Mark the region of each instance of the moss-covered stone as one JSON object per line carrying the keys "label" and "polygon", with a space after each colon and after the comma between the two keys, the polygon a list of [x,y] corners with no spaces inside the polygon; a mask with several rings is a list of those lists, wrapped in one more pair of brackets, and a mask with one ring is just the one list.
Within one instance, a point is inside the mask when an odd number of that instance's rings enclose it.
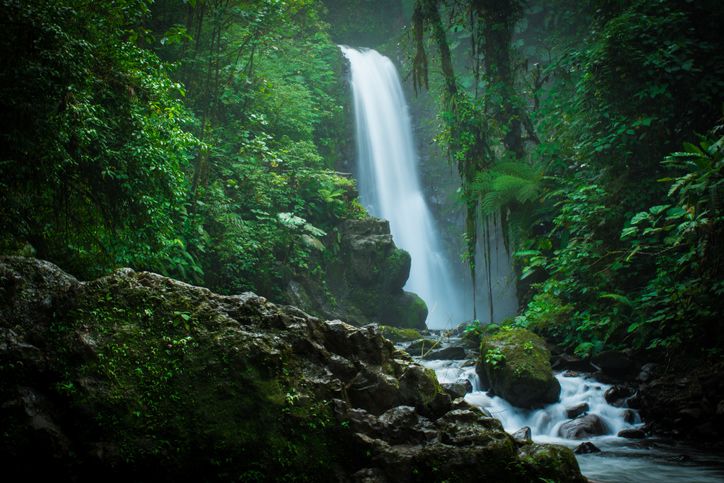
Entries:
{"label": "moss-covered stone", "polygon": [[[278,307],[251,293],[226,297],[151,273],[122,269],[103,279],[82,283],[43,261],[0,256],[0,343],[0,463],[9,482],[20,479],[12,471],[19,469],[26,480],[85,481],[351,481],[353,474],[375,465],[387,481],[416,481],[394,478],[399,470],[408,475],[423,474],[429,461],[457,461],[424,481],[442,481],[457,474],[472,482],[478,464],[465,457],[474,443],[474,454],[496,463],[501,481],[524,481],[514,444],[495,420],[488,420],[479,412],[453,415],[450,397],[443,393],[433,371],[416,364],[406,353],[396,350],[374,325],[358,329],[339,321],[323,322],[293,307]],[[407,467],[383,463],[386,448],[404,448]],[[379,432],[385,424],[393,433]]]}
{"label": "moss-covered stone", "polygon": [[476,370],[483,384],[493,388],[496,394],[502,397],[512,404],[519,407],[530,407],[536,404],[549,404],[557,401],[560,393],[560,385],[553,375],[549,360],[550,354],[544,341],[532,332],[524,329],[506,329],[485,337],[481,340],[480,353]]}
{"label": "moss-covered stone", "polygon": [[386,326],[380,326],[380,329],[383,335],[389,340],[393,342],[397,342],[412,341],[417,340],[422,338],[422,335],[417,330],[411,329],[403,329],[394,327]]}

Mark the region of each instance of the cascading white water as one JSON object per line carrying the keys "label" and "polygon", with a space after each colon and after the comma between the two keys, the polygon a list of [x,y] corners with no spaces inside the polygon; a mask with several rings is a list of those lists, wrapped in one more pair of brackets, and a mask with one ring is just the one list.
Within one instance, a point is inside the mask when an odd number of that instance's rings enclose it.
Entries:
{"label": "cascading white water", "polygon": [[373,50],[363,50],[341,47],[344,54],[350,61],[358,146],[358,185],[361,203],[371,215],[388,220],[395,244],[410,253],[412,260],[410,276],[404,289],[419,295],[426,303],[430,312],[427,322],[429,328],[451,328],[472,315],[464,313],[463,290],[454,283],[452,264],[445,257],[433,219],[422,193],[417,170],[418,158],[413,140],[411,122],[399,77],[392,61]]}
{"label": "cascading white water", "polygon": [[[573,448],[583,441],[591,442],[600,449],[600,453],[576,455],[582,472],[588,478],[607,483],[646,483],[654,481],[672,483],[719,483],[724,480],[724,465],[720,453],[676,444],[671,441],[646,439],[632,440],[616,436],[619,430],[636,428],[641,422],[637,414],[632,422],[624,421],[632,414],[626,414],[629,409],[613,407],[605,402],[604,393],[610,386],[585,377],[564,377],[563,373],[556,376],[561,384],[561,393],[559,402],[540,409],[526,410],[514,407],[499,397],[489,397],[481,391],[473,367],[462,367],[465,361],[421,360],[422,365],[435,370],[440,383],[452,383],[462,378],[470,380],[474,389],[464,397],[470,403],[486,409],[495,417],[499,419],[507,432],[512,433],[525,426],[531,427],[532,440],[538,443],[551,443],[563,445]],[[589,404],[588,414],[594,414],[599,417],[608,434],[580,440],[563,439],[557,431],[568,418],[565,409],[584,402]]]}

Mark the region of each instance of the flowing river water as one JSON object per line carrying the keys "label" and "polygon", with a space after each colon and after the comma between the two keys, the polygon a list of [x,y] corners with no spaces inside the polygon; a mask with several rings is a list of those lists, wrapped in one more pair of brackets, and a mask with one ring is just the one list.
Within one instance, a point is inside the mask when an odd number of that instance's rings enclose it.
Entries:
{"label": "flowing river water", "polygon": [[[488,397],[480,388],[471,360],[421,360],[422,364],[435,370],[440,383],[453,383],[460,379],[467,379],[472,383],[473,391],[464,397],[468,402],[485,409],[501,421],[506,431],[512,434],[525,426],[530,426],[533,442],[558,444],[574,448],[583,442],[592,442],[602,452],[576,455],[583,475],[592,480],[608,483],[643,483],[654,482],[677,483],[724,483],[724,460],[719,453],[678,442],[654,438],[630,439],[616,436],[620,430],[640,427],[642,423],[635,412],[633,421],[626,423],[629,409],[613,407],[605,402],[604,393],[610,386],[586,376],[566,377],[561,373],[556,376],[561,384],[560,402],[535,410],[524,410],[514,407],[499,397]],[[565,439],[558,435],[558,428],[568,420],[566,409],[585,402],[590,406],[588,413],[599,416],[608,434],[580,440]],[[397,347],[404,349],[404,344]]]}

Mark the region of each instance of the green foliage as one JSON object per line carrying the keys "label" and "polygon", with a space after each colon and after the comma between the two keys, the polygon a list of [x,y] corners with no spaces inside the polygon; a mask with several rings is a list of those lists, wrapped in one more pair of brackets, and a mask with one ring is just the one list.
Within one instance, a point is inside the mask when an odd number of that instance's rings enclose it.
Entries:
{"label": "green foliage", "polygon": [[[712,34],[724,15],[720,5],[660,0],[642,0],[625,4],[611,4],[592,15],[590,5],[575,7],[564,1],[532,10],[528,29],[533,35],[525,39],[531,54],[544,62],[532,72],[535,120],[541,142],[532,152],[547,175],[537,211],[516,254],[523,279],[533,282],[534,295],[517,323],[535,328],[584,355],[615,347],[658,348],[712,346],[722,339],[712,317],[722,310],[716,296],[721,278],[717,212],[711,210],[721,199],[717,163],[719,134],[700,139],[699,145],[693,145],[694,133],[710,127],[718,115],[723,95],[721,40]],[[595,26],[589,33],[569,32],[558,36],[544,58],[536,36],[548,29],[535,16],[550,10],[566,11]],[[660,160],[681,143],[687,152],[673,154],[662,164]],[[655,179],[671,182],[668,200],[666,191]]]}
{"label": "green foliage", "polygon": [[349,94],[341,81],[343,58],[337,46],[330,42],[314,2],[238,1],[171,2],[121,1],[90,4],[68,0],[56,2],[4,2],[1,11],[11,27],[2,41],[0,89],[3,143],[0,149],[1,251],[32,254],[57,263],[85,279],[122,265],[152,270],[225,293],[253,290],[278,300],[289,279],[317,271],[337,252],[332,229],[346,218],[365,216],[352,181],[331,171],[350,134],[343,108]]}
{"label": "green foliage", "polygon": [[182,87],[168,78],[168,68],[154,55],[123,39],[138,34],[131,24],[147,10],[144,2],[121,2],[93,8],[88,4],[2,1],[0,9],[9,26],[2,40],[0,90],[2,145],[0,149],[2,243],[6,248],[18,242],[31,244],[39,257],[50,259],[81,276],[90,277],[103,272],[106,267],[129,265],[140,267],[151,265],[173,245],[174,227],[167,214],[186,196],[182,167],[196,139],[184,130],[190,120],[178,98]]}
{"label": "green foliage", "polygon": [[506,357],[499,348],[495,348],[487,351],[485,357],[485,363],[496,369],[502,367],[505,363]]}

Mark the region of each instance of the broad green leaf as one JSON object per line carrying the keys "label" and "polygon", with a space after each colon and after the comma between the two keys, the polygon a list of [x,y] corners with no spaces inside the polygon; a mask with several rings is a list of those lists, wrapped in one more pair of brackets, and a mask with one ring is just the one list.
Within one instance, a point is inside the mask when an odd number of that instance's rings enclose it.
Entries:
{"label": "broad green leaf", "polygon": [[649,207],[649,212],[654,215],[657,215],[661,213],[667,209],[672,205],[658,205],[650,208]]}

